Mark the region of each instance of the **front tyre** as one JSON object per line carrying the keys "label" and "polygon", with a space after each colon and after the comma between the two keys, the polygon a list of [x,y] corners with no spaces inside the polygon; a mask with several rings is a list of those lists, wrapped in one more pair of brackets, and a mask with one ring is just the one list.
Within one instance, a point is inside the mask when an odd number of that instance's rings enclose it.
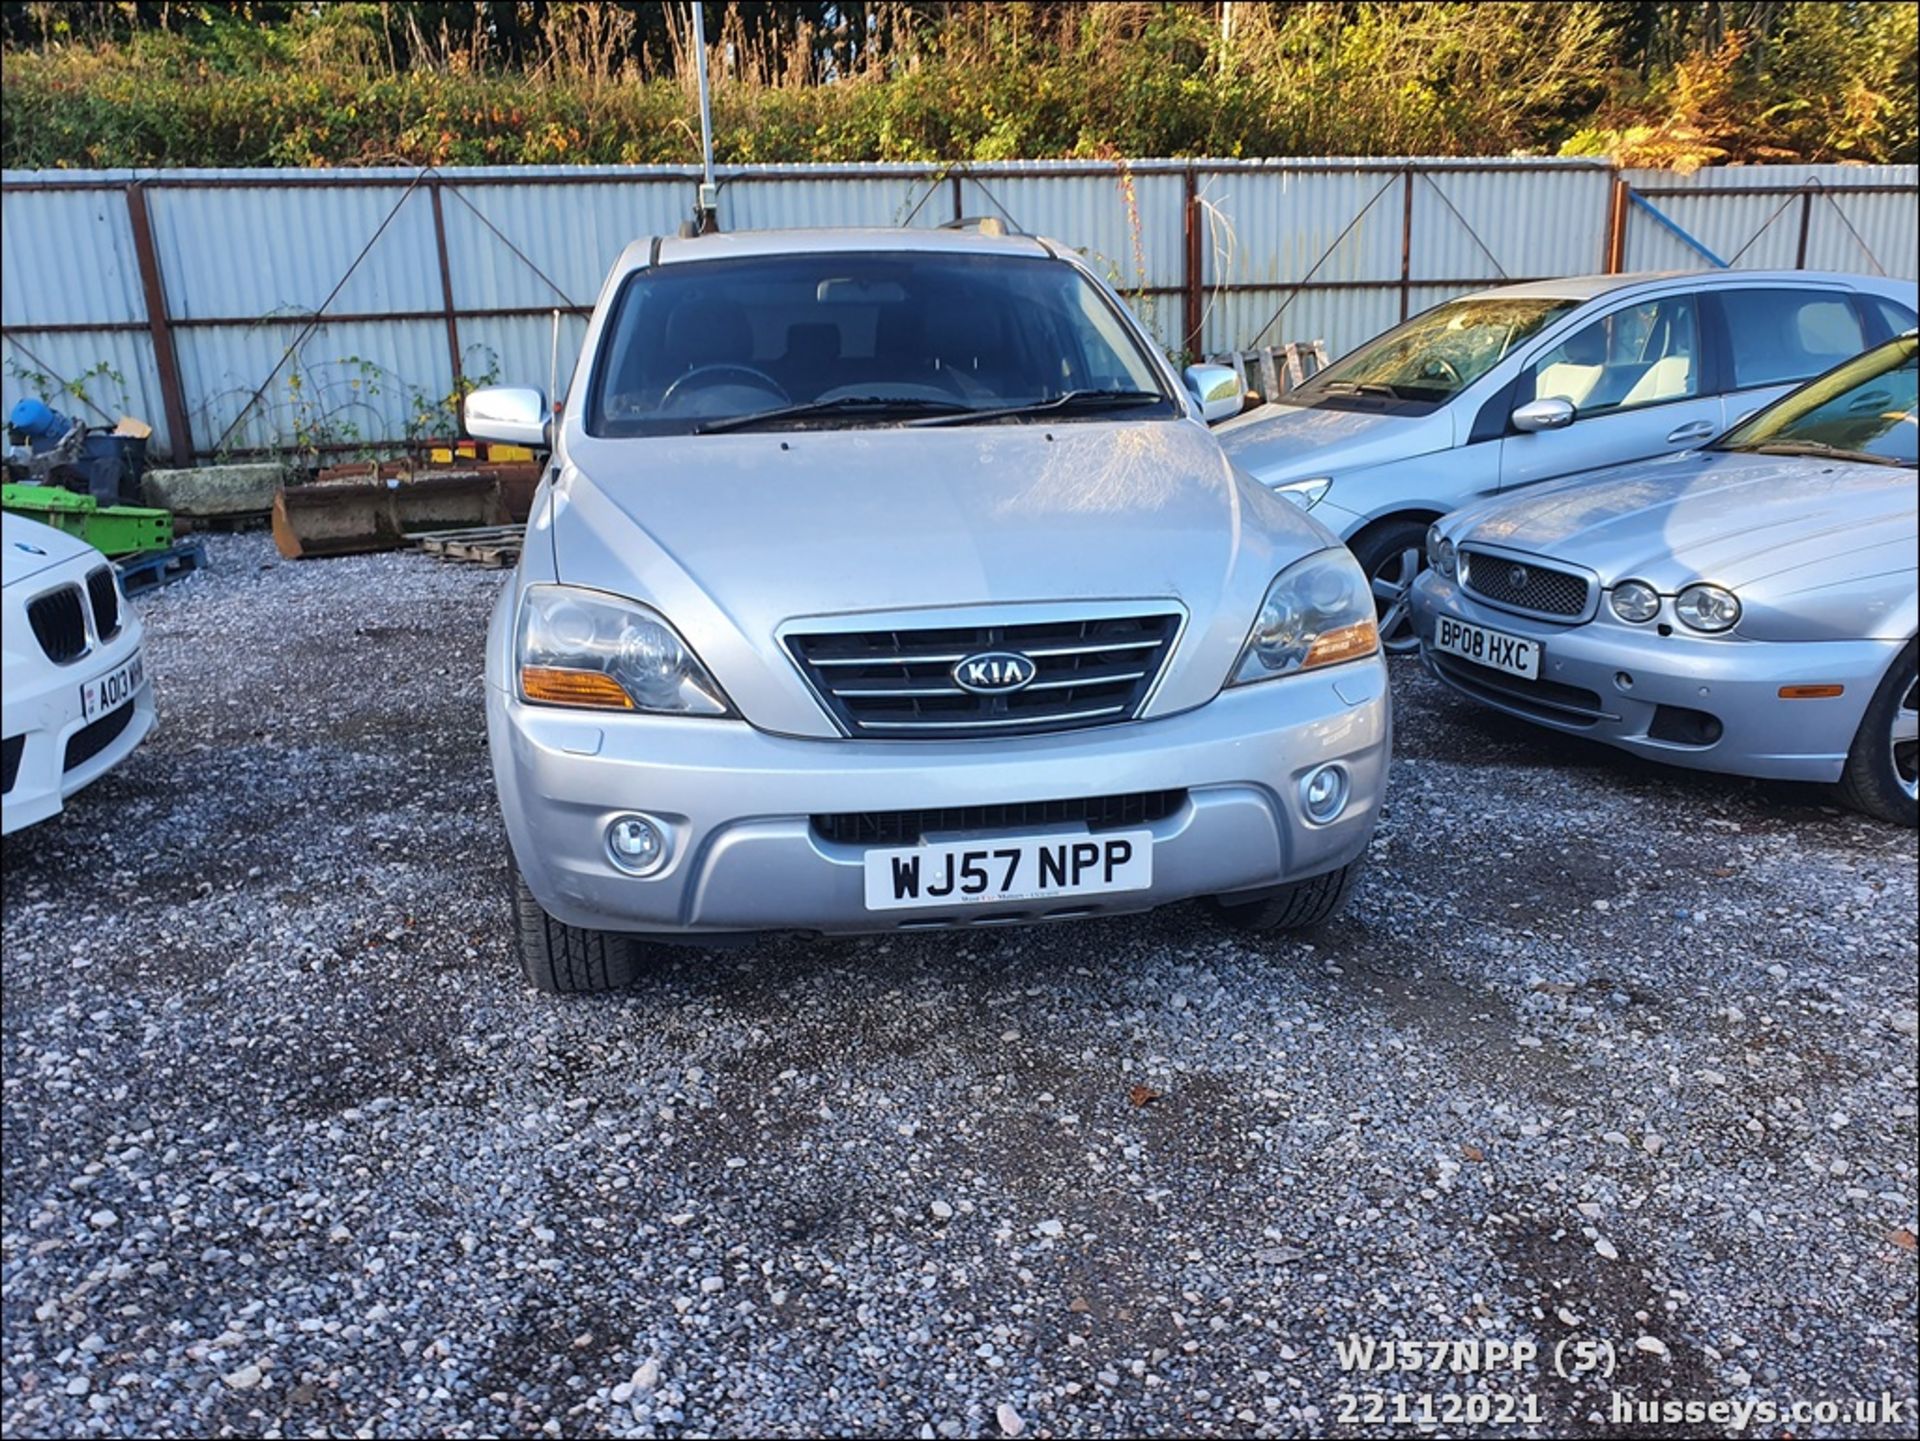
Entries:
{"label": "front tyre", "polygon": [[1855,738],[1838,787],[1843,803],[1874,818],[1911,828],[1920,824],[1920,709],[1920,672],[1916,660],[1916,641],[1910,640],[1889,668],[1868,707]]}
{"label": "front tyre", "polygon": [[527,980],[539,990],[551,994],[576,994],[608,991],[628,985],[643,972],[651,948],[639,938],[566,925],[548,914],[529,890],[509,848],[508,867],[517,956]]}
{"label": "front tyre", "polygon": [[1308,930],[1327,923],[1343,909],[1364,868],[1364,856],[1339,869],[1245,900],[1216,896],[1212,904],[1228,923],[1250,930]]}
{"label": "front tyre", "polygon": [[1425,540],[1428,524],[1418,520],[1393,520],[1379,524],[1356,537],[1350,548],[1366,574],[1375,599],[1381,647],[1390,654],[1409,654],[1418,648],[1412,613],[1412,586],[1425,565]]}

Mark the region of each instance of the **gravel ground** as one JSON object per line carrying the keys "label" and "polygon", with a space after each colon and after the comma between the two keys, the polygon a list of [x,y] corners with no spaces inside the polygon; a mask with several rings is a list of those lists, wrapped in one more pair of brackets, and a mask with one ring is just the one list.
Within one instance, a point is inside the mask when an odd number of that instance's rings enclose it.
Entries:
{"label": "gravel ground", "polygon": [[[525,989],[508,954],[503,845],[484,752],[480,639],[499,576],[404,555],[288,564],[258,535],[214,538],[211,572],[142,601],[163,724],[131,762],[5,850],[3,1426],[9,1435],[349,1434],[1285,1434],[1340,1429],[1345,1395],[1529,1398],[1541,1423],[1446,1432],[1605,1432],[1610,1398],[1802,1402],[1916,1394],[1916,840],[1832,808],[1820,792],[1661,771],[1468,709],[1401,664],[1398,760],[1374,865],[1348,916],[1313,944],[1229,933],[1197,907],[1051,928],[689,953],[630,994],[556,1002]],[[1519,1373],[1342,1375],[1334,1343],[1347,1336],[1536,1341],[1543,1359]],[[1546,1359],[1567,1338],[1612,1343],[1614,1375],[1560,1378]],[[1900,1423],[1755,1426],[1798,1435],[1913,1435],[1912,1409]]]}

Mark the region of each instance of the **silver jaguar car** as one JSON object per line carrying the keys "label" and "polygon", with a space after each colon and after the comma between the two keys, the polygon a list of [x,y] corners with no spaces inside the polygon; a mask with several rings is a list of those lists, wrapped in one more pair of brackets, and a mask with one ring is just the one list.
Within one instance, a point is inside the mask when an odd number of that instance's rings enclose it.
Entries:
{"label": "silver jaguar car", "polygon": [[1387,776],[1390,709],[1371,596],[1361,569],[1317,520],[1235,471],[1204,424],[1239,403],[1231,370],[1174,372],[1107,287],[1072,254],[1034,238],[899,230],[715,235],[630,246],[604,285],[560,420],[534,390],[476,391],[465,409],[474,436],[553,447],[517,575],[501,596],[488,639],[488,720],[494,772],[508,834],[521,961],[536,986],[568,992],[621,984],[660,940],[706,942],[768,930],[838,933],[1044,921],[1208,897],[1253,926],[1312,926],[1340,907],[1366,850]]}
{"label": "silver jaguar car", "polygon": [[1676,764],[1754,776],[1836,783],[1849,805],[1908,827],[1916,818],[1916,345],[1912,330],[1813,380],[1701,450],[1466,508],[1432,526],[1428,539],[1429,569],[1414,587],[1413,614],[1426,666],[1451,688],[1497,709]]}

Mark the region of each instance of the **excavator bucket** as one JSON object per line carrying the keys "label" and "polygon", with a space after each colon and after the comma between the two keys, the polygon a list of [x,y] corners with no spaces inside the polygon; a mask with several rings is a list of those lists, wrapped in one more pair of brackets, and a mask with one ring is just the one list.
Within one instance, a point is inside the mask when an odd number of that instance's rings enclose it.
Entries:
{"label": "excavator bucket", "polygon": [[407,545],[410,534],[504,524],[509,516],[498,475],[476,472],[440,472],[409,477],[330,481],[281,488],[275,496],[271,525],[278,550],[288,558],[321,557],[393,549]]}

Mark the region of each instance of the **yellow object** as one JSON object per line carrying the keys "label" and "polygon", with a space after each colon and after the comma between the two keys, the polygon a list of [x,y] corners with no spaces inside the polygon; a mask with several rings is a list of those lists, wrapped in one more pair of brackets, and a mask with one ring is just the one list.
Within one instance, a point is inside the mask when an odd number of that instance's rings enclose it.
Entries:
{"label": "yellow object", "polygon": [[1324,633],[1314,640],[1302,664],[1303,670],[1360,658],[1375,652],[1379,646],[1375,621],[1368,619]]}
{"label": "yellow object", "polygon": [[[460,459],[480,459],[480,449],[470,442],[460,442],[456,448],[443,447],[432,447],[429,452],[431,462],[437,464],[451,464]],[[534,450],[516,445],[491,444],[486,447],[486,459],[492,462],[521,462],[535,459]]]}
{"label": "yellow object", "polygon": [[1784,699],[1811,699],[1840,697],[1844,692],[1844,686],[1840,684],[1805,684],[1784,686],[1779,689],[1778,696]]}
{"label": "yellow object", "polygon": [[633,701],[613,678],[600,672],[548,667],[528,667],[521,669],[522,694],[530,701],[569,706],[632,710]]}

